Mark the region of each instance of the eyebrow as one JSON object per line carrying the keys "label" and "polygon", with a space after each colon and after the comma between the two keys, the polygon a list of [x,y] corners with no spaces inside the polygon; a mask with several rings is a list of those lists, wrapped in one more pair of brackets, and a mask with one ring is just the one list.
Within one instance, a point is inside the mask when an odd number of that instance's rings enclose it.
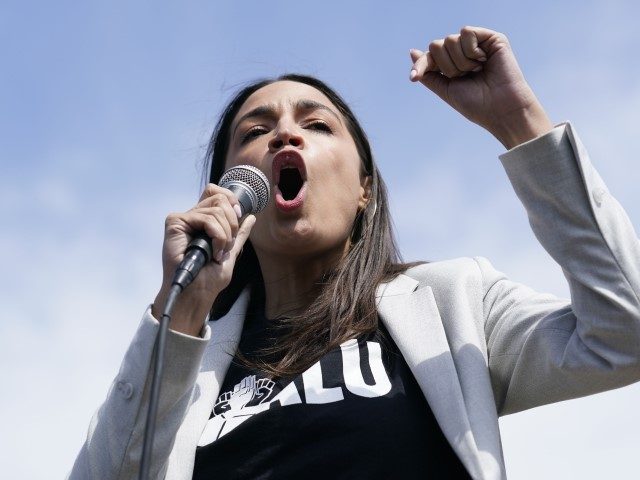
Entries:
{"label": "eyebrow", "polygon": [[[239,119],[233,131],[233,136],[234,136],[239,125],[244,121],[250,118],[261,117],[269,117],[273,118],[277,116],[277,109],[275,105],[271,104],[258,106],[245,114]],[[342,125],[342,121],[338,115],[332,109],[325,105],[316,101],[308,99],[302,99],[295,102],[294,109],[308,112],[316,110],[323,110],[331,113]]]}

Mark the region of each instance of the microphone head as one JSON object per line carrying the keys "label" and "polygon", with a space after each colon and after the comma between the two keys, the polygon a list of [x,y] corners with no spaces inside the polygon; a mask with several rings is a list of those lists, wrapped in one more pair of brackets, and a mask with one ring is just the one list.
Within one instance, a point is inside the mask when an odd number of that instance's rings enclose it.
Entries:
{"label": "microphone head", "polygon": [[252,166],[246,165],[241,165],[228,169],[222,176],[218,184],[222,187],[231,190],[238,197],[243,211],[243,215],[251,213],[254,214],[260,212],[267,205],[270,195],[270,189],[268,180],[264,174],[258,169]]}

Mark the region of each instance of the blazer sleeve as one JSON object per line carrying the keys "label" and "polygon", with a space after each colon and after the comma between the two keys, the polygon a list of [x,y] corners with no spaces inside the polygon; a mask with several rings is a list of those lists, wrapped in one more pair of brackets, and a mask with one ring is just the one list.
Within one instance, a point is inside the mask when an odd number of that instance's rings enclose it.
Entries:
{"label": "blazer sleeve", "polygon": [[499,414],[504,415],[541,405],[582,396],[624,386],[640,380],[640,244],[627,214],[611,194],[592,165],[585,149],[569,123],[556,127],[549,133],[506,152],[500,158],[517,195],[524,205],[533,232],[544,248],[561,267],[568,282],[571,300],[564,300],[549,294],[539,293],[507,278],[482,257],[476,257],[483,279],[483,304],[489,368]]}
{"label": "blazer sleeve", "polygon": [[[87,437],[68,477],[72,480],[87,480],[134,479],[138,477],[146,419],[151,378],[150,366],[159,322],[150,314],[150,306],[146,311],[122,362],[121,367],[109,390],[106,399],[91,420]],[[156,479],[165,477],[168,458],[178,430],[191,403],[194,387],[204,352],[211,335],[209,326],[204,326],[201,339],[168,330],[162,382],[150,472],[150,478]]]}

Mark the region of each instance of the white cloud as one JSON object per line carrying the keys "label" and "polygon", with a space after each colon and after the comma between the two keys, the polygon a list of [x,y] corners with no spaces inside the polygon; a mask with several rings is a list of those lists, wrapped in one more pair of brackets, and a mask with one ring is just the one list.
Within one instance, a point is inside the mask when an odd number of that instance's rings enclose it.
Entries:
{"label": "white cloud", "polygon": [[[3,394],[0,422],[11,435],[3,435],[0,443],[7,471],[20,472],[19,478],[61,478],[70,467],[81,445],[91,416],[103,399],[147,303],[152,301],[161,279],[160,256],[161,238],[148,233],[152,223],[156,232],[162,232],[164,213],[162,204],[142,210],[123,211],[123,224],[129,226],[128,230],[104,225],[83,207],[82,201],[64,181],[38,179],[20,190],[3,181],[0,190],[8,202],[3,204],[4,213],[12,211],[12,220],[8,226],[11,234],[0,237],[0,249],[4,271],[0,300],[3,309],[0,324],[0,361],[5,367],[2,371]],[[39,462],[28,461],[33,448],[39,448]],[[137,199],[119,198],[122,208]]]}

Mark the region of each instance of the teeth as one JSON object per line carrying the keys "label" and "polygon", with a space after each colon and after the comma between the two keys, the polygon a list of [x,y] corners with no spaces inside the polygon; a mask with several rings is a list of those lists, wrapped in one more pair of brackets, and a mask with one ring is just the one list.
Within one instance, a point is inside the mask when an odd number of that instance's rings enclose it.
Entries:
{"label": "teeth", "polygon": [[288,166],[284,166],[283,165],[282,170],[287,169],[297,169],[297,167],[292,165],[286,165]]}

